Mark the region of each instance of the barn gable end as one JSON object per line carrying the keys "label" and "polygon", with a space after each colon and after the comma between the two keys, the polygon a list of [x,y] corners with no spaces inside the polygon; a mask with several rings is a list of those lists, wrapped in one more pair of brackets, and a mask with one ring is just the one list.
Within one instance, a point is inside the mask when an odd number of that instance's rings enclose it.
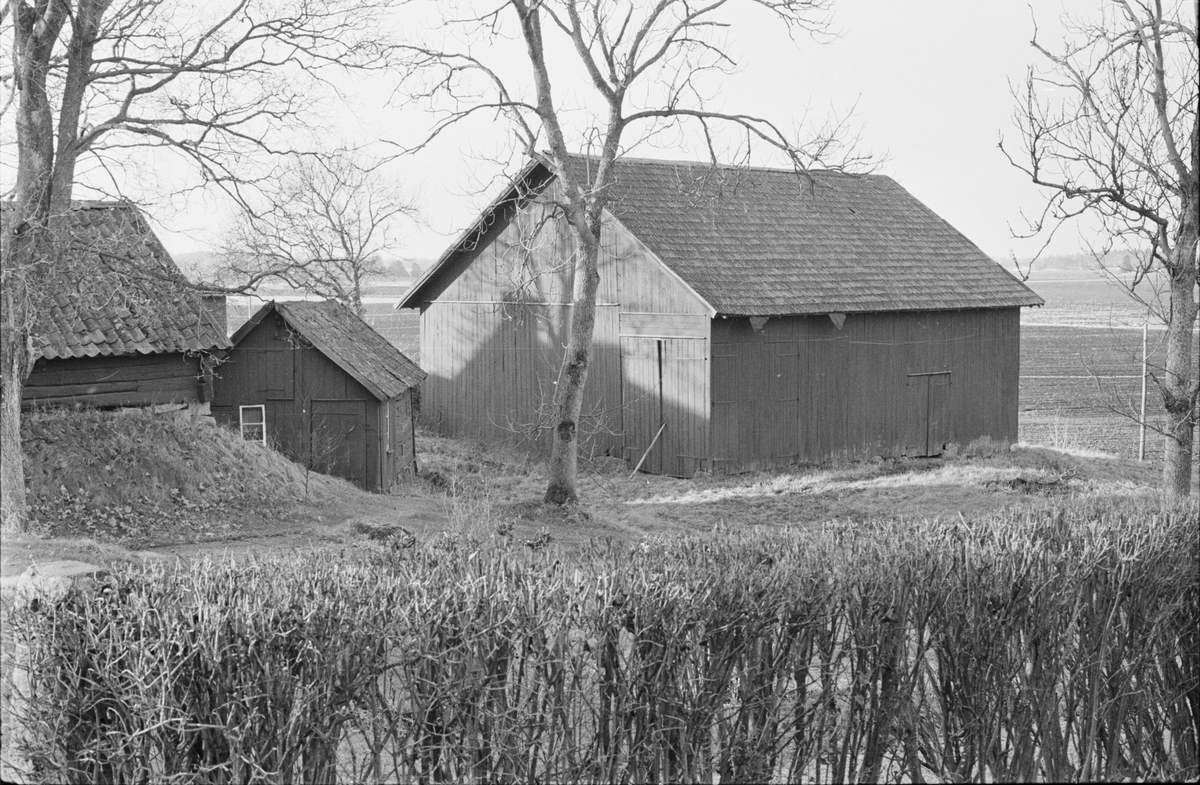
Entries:
{"label": "barn gable end", "polygon": [[[571,313],[573,242],[566,227],[552,215],[552,202],[562,197],[555,182],[534,198],[521,202],[500,200],[476,237],[448,253],[410,293],[406,301],[422,310],[421,357],[429,377],[422,389],[423,416],[451,433],[479,435],[495,434],[539,441],[546,430]],[[610,217],[603,226],[597,316],[581,426],[586,449],[621,456],[627,447],[621,424],[622,397],[630,394],[621,383],[622,346],[645,331],[645,324],[661,320],[686,324],[687,335],[707,334],[710,308],[619,222]]]}

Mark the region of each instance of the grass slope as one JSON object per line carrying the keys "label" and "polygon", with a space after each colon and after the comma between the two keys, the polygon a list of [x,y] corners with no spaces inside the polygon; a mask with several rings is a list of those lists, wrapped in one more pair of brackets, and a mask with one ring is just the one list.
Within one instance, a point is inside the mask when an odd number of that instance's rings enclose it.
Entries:
{"label": "grass slope", "polygon": [[52,410],[25,415],[22,429],[27,487],[33,520],[32,533],[44,539],[80,542],[83,551],[103,554],[170,543],[221,540],[275,531],[308,507],[335,503],[358,492],[343,480],[308,473],[273,450],[241,439],[231,431],[200,421],[133,411],[120,413],[85,410]]}

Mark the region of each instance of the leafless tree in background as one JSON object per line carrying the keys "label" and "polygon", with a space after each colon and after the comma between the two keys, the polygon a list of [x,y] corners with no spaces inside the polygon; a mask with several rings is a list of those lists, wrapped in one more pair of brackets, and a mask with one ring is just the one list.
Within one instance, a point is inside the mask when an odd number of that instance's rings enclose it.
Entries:
{"label": "leafless tree in background", "polygon": [[1154,376],[1168,416],[1162,486],[1168,498],[1184,498],[1190,493],[1195,433],[1200,416],[1200,383],[1196,367],[1198,239],[1200,216],[1200,107],[1197,26],[1200,0],[1117,0],[1105,3],[1099,22],[1068,22],[1072,36],[1057,50],[1034,38],[1032,44],[1044,61],[1044,69],[1031,68],[1018,99],[1017,122],[1021,130],[1021,152],[1015,156],[1001,145],[1010,161],[1047,192],[1047,205],[1030,229],[1051,232],[1081,215],[1100,218],[1108,239],[1098,258],[1118,243],[1140,250],[1134,282],[1148,276],[1165,276],[1166,304],[1157,311],[1166,327],[1166,365]]}
{"label": "leafless tree in background", "polygon": [[[826,33],[830,0],[712,0],[702,3],[674,0],[640,3],[629,0],[511,0],[479,9],[453,7],[440,30],[462,44],[408,44],[408,98],[427,101],[442,112],[430,138],[476,114],[502,118],[516,134],[517,144],[528,157],[542,161],[556,174],[566,196],[559,206],[575,241],[573,305],[567,347],[555,396],[555,421],[545,501],[559,504],[577,501],[578,425],[594,330],[602,218],[616,161],[637,143],[660,133],[691,127],[705,142],[713,162],[730,131],[737,137],[738,156],[745,161],[753,149],[761,146],[784,156],[800,177],[812,166],[839,167],[860,163],[843,121],[810,131],[789,133],[768,118],[717,110],[710,96],[716,91],[709,79],[730,73],[737,65],[722,37],[739,12],[754,7],[769,13],[794,36]],[[502,58],[488,59],[480,42],[501,43],[511,39],[522,42],[529,82],[504,75]],[[573,72],[582,74],[594,110],[573,108],[572,91],[555,92],[552,82]],[[595,155],[587,180],[583,181],[567,165],[572,148]]]}
{"label": "leafless tree in background", "polygon": [[383,272],[382,255],[395,246],[398,219],[415,215],[415,209],[399,192],[391,180],[374,167],[349,155],[311,156],[295,158],[277,182],[263,189],[264,209],[241,212],[224,240],[222,279],[238,281],[265,276],[281,281],[295,288],[346,304],[363,316],[362,293],[367,279]]}
{"label": "leafless tree in background", "polygon": [[[8,95],[0,101],[3,125],[16,131],[16,180],[12,187],[13,210],[4,239],[2,265],[3,315],[0,327],[0,464],[1,526],[19,528],[26,512],[20,441],[20,394],[33,362],[29,331],[45,297],[59,288],[63,255],[56,253],[55,225],[68,211],[82,172],[88,171],[90,184],[111,195],[125,193],[137,172],[125,168],[144,154],[170,154],[190,165],[191,176],[179,188],[218,187],[240,202],[269,174],[276,154],[295,150],[298,136],[308,125],[317,90],[328,69],[381,68],[389,63],[383,12],[389,3],[353,0],[217,0],[200,4],[184,0],[9,0],[0,11],[0,85]],[[8,169],[9,149],[0,149]]]}

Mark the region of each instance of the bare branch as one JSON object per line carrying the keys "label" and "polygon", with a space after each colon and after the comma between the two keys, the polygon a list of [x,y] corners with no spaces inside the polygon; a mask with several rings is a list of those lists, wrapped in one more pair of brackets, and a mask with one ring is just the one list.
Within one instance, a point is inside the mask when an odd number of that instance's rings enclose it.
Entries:
{"label": "bare branch", "polygon": [[[1075,36],[1056,52],[1038,42],[1036,26],[1032,46],[1051,69],[1044,75],[1031,68],[1022,91],[1013,90],[1023,151],[1020,161],[1001,143],[1000,148],[1011,164],[1047,191],[1045,211],[1030,223],[1030,235],[1052,233],[1067,222],[1084,215],[1099,218],[1109,239],[1100,244],[1105,251],[1117,238],[1133,242],[1141,258],[1130,292],[1145,279],[1168,296],[1165,307],[1145,301],[1148,311],[1157,311],[1167,326],[1166,360],[1162,374],[1152,374],[1168,413],[1168,447],[1164,464],[1164,483],[1169,496],[1188,496],[1195,429],[1198,383],[1194,356],[1200,200],[1200,119],[1197,88],[1196,3],[1188,0],[1137,2],[1113,0],[1118,13],[1097,22],[1073,22],[1069,26]],[[1104,253],[1095,254],[1103,266]]]}
{"label": "bare branch", "polygon": [[[740,155],[744,162],[758,144],[783,153],[801,176],[813,165],[841,156],[835,165],[847,168],[870,160],[853,152],[854,141],[842,117],[803,142],[767,118],[720,110],[706,100],[700,77],[729,73],[737,64],[719,36],[729,27],[734,0],[657,0],[647,3],[600,0],[513,0],[471,19],[447,20],[443,33],[460,41],[497,41],[511,35],[525,45],[521,65],[529,68],[518,77],[474,51],[422,43],[403,44],[409,72],[406,93],[441,110],[430,134],[415,146],[397,145],[412,152],[452,127],[488,111],[507,118],[525,156],[544,165],[555,178],[554,219],[572,238],[572,250],[557,261],[556,270],[569,264],[573,288],[568,335],[551,410],[535,405],[534,431],[551,421],[555,430],[547,501],[562,503],[575,499],[576,446],[583,412],[581,393],[587,377],[599,282],[600,239],[616,161],[638,142],[670,128],[696,125],[714,163],[718,160],[718,133],[724,128],[742,136]],[[823,31],[826,0],[757,0],[792,31]],[[564,105],[551,78],[572,73],[572,66],[587,75],[584,85],[598,102],[576,112]],[[573,154],[584,148],[592,155],[585,174],[572,167]],[[528,281],[516,274],[518,296]],[[561,68],[550,57],[567,58],[569,65]]]}
{"label": "bare branch", "polygon": [[415,208],[401,196],[376,164],[346,153],[319,158],[309,157],[296,159],[277,181],[270,198],[256,212],[244,211],[228,232],[224,244],[221,281],[279,280],[296,289],[341,302],[361,312],[364,285],[382,270],[382,256],[395,246],[398,219],[412,216]]}

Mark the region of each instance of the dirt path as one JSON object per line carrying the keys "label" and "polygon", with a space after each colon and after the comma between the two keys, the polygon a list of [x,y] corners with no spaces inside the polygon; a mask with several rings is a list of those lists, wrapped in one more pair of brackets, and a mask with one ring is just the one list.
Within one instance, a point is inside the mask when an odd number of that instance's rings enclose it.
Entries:
{"label": "dirt path", "polygon": [[140,549],[129,549],[119,544],[83,538],[43,538],[31,535],[6,536],[0,563],[0,577],[19,575],[32,565],[67,560],[77,560],[104,566],[127,562],[182,559],[188,561],[205,556],[244,558],[252,554],[284,553],[314,547],[353,542],[367,530],[380,532],[397,526],[420,536],[445,529],[449,519],[447,504],[439,498],[418,496],[382,496],[361,492],[312,505],[300,504],[276,524],[265,522],[260,518],[246,522],[231,522],[232,535],[203,540],[152,543]]}

